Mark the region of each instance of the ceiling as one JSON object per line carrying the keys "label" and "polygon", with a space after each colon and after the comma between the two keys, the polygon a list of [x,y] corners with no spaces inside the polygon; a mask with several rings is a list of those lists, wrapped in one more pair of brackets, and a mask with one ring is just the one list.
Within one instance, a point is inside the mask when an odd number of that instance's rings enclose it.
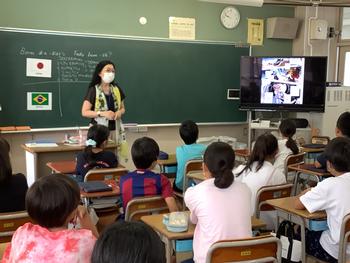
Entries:
{"label": "ceiling", "polygon": [[339,7],[350,7],[350,0],[264,0],[264,5],[270,5],[268,4],[279,5],[284,5],[303,6],[309,6],[316,5],[320,6]]}

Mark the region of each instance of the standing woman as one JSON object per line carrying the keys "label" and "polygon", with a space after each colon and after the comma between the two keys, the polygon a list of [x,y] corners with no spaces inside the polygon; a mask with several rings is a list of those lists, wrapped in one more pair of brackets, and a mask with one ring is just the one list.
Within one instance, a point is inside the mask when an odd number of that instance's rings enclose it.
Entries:
{"label": "standing woman", "polygon": [[82,106],[82,116],[84,117],[91,118],[91,124],[100,124],[108,127],[110,131],[116,130],[116,139],[112,134],[112,138],[116,140],[121,157],[125,157],[127,149],[126,143],[125,132],[121,120],[122,115],[125,113],[125,108],[124,103],[125,95],[122,90],[118,87],[114,81],[115,77],[115,65],[110,61],[105,60],[98,63],[95,70]]}

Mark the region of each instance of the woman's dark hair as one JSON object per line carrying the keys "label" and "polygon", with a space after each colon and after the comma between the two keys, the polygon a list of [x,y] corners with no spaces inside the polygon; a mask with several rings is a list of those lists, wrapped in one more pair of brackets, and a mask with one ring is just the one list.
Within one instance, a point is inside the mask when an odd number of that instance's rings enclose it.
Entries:
{"label": "woman's dark hair", "polygon": [[290,119],[284,119],[280,124],[279,129],[281,133],[283,136],[288,138],[286,144],[286,146],[294,153],[292,154],[297,154],[299,151],[299,149],[296,143],[292,138],[296,132],[296,125],[294,121]]}
{"label": "woman's dark hair", "polygon": [[92,254],[91,263],[108,263],[112,262],[127,263],[164,263],[166,262],[164,245],[155,231],[147,225],[141,222],[118,222],[111,225],[102,233],[95,244]]}
{"label": "woman's dark hair", "polygon": [[337,137],[329,142],[325,150],[325,156],[326,158],[332,165],[337,172],[350,172],[350,139],[345,137]]}
{"label": "woman's dark hair", "polygon": [[[97,146],[95,147],[100,148],[103,142],[104,142],[109,139],[108,138],[110,133],[109,128],[103,125],[95,124],[89,128],[87,135],[87,140],[91,139],[95,141]],[[88,167],[91,168],[96,166],[96,155],[92,150],[93,146],[89,145],[84,148],[85,158],[88,164]]]}
{"label": "woman's dark hair", "polygon": [[233,183],[234,179],[233,175],[232,170],[234,166],[235,159],[235,155],[234,151],[231,146],[226,143],[222,142],[214,142],[208,146],[204,154],[204,162],[210,172],[215,179],[214,182],[215,186],[219,188],[227,188]]}
{"label": "woman's dark hair", "polygon": [[191,120],[187,120],[182,122],[180,127],[179,130],[180,136],[182,139],[187,145],[192,144],[196,142],[198,138],[198,134],[199,132],[197,124],[193,121]]}
{"label": "woman's dark hair", "polygon": [[350,138],[350,112],[343,112],[339,117],[337,121],[336,126],[341,132],[343,135]]}
{"label": "woman's dark hair", "polygon": [[278,149],[278,143],[276,137],[271,134],[267,133],[266,133],[259,136],[256,141],[254,147],[246,164],[244,168],[237,174],[238,176],[242,174],[245,171],[249,169],[250,170],[253,163],[257,161],[258,163],[257,167],[256,168],[256,172],[259,171],[267,157],[268,157],[272,156],[276,154]]}
{"label": "woman's dark hair", "polygon": [[[116,68],[113,62],[108,60],[105,60],[100,62],[96,65],[92,78],[92,79],[90,83],[88,88],[93,87],[96,85],[101,83],[101,76],[100,78],[99,74],[106,65],[113,65],[114,69]],[[114,82],[110,83],[113,84],[114,84]]]}
{"label": "woman's dark hair", "polygon": [[9,144],[4,138],[0,137],[0,183],[7,181],[12,175],[12,168],[10,160],[9,151],[10,153],[10,146]]}
{"label": "woman's dark hair", "polygon": [[141,169],[145,169],[149,168],[152,164],[152,163],[158,159],[159,153],[159,147],[157,143],[154,139],[147,137],[143,137],[136,140],[135,141],[132,146],[131,151],[132,158],[136,168]]}
{"label": "woman's dark hair", "polygon": [[43,227],[50,228],[64,226],[68,217],[78,206],[80,202],[80,191],[76,182],[71,178],[65,175],[59,174],[49,175],[39,178],[29,189],[26,195],[26,209],[30,217],[38,224]]}

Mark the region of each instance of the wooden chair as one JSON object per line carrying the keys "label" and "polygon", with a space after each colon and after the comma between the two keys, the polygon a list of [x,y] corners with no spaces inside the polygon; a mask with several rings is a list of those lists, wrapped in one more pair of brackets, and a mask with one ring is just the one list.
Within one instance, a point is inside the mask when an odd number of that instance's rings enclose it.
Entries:
{"label": "wooden chair", "polygon": [[17,228],[23,225],[28,222],[32,222],[27,212],[25,211],[20,211],[18,212],[0,213],[0,243],[10,242],[13,234]]}
{"label": "wooden chair", "polygon": [[313,136],[311,140],[311,143],[314,144],[320,144],[327,145],[329,143],[330,139],[328,136]]}
{"label": "wooden chair", "polygon": [[[84,182],[91,181],[101,181],[108,180],[112,179],[118,181],[121,176],[127,174],[128,170],[125,168],[120,168],[116,167],[118,168],[107,168],[93,169],[88,172],[85,176],[84,178]],[[107,214],[115,212],[119,210],[119,208],[113,201],[104,205],[105,207],[101,208],[97,207],[98,206],[91,204],[93,205],[89,206],[90,200],[89,198],[84,198],[83,201],[86,205],[87,206],[94,208],[99,216],[105,214]],[[104,198],[106,197],[101,197],[97,199],[99,199]],[[91,198],[91,202],[95,199]]]}
{"label": "wooden chair", "polygon": [[125,221],[139,221],[142,216],[157,213],[169,213],[169,210],[167,205],[163,197],[159,196],[151,196],[147,197],[140,197],[134,198],[128,202],[125,213]]}
{"label": "wooden chair", "polygon": [[106,168],[96,169],[92,169],[86,174],[84,178],[84,182],[91,181],[101,181],[105,180],[112,179],[118,180],[120,176],[124,175],[128,173],[128,170],[125,168],[120,168],[116,167],[118,168]]}
{"label": "wooden chair", "polygon": [[263,211],[270,211],[275,210],[273,207],[265,203],[268,200],[282,198],[291,196],[292,188],[293,188],[293,184],[279,184],[281,185],[267,186],[263,187],[258,190],[255,205],[255,214],[256,218],[260,218],[260,212]]}
{"label": "wooden chair", "polygon": [[281,262],[281,243],[279,239],[275,237],[269,236],[264,236],[260,237],[257,237],[239,240],[218,241],[211,246],[208,251],[206,259],[206,263],[238,262]]}
{"label": "wooden chair", "polygon": [[284,170],[286,178],[286,181],[288,181],[288,174],[290,170],[289,170],[288,166],[294,164],[303,164],[304,162],[305,157],[305,153],[303,152],[295,154],[294,154],[287,156],[286,160],[285,161]]}
{"label": "wooden chair", "polygon": [[346,252],[347,246],[350,241],[350,213],[346,215],[345,215],[342,222],[340,233],[339,247],[338,258],[338,262],[345,262],[346,260]]}

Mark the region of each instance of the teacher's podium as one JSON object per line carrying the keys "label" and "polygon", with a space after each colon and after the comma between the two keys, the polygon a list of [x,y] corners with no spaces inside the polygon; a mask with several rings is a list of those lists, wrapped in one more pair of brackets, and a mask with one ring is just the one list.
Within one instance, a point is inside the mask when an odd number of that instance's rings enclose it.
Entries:
{"label": "teacher's podium", "polygon": [[[81,152],[86,147],[83,145],[68,145],[61,143],[57,143],[57,146],[49,147],[44,147],[20,145],[25,150],[26,166],[26,174],[28,186],[30,186],[39,178],[45,175],[49,175],[52,171],[47,167],[46,163],[54,161],[75,160],[77,153]],[[116,154],[117,147],[116,143],[109,142],[105,148],[105,149],[113,152]]]}

